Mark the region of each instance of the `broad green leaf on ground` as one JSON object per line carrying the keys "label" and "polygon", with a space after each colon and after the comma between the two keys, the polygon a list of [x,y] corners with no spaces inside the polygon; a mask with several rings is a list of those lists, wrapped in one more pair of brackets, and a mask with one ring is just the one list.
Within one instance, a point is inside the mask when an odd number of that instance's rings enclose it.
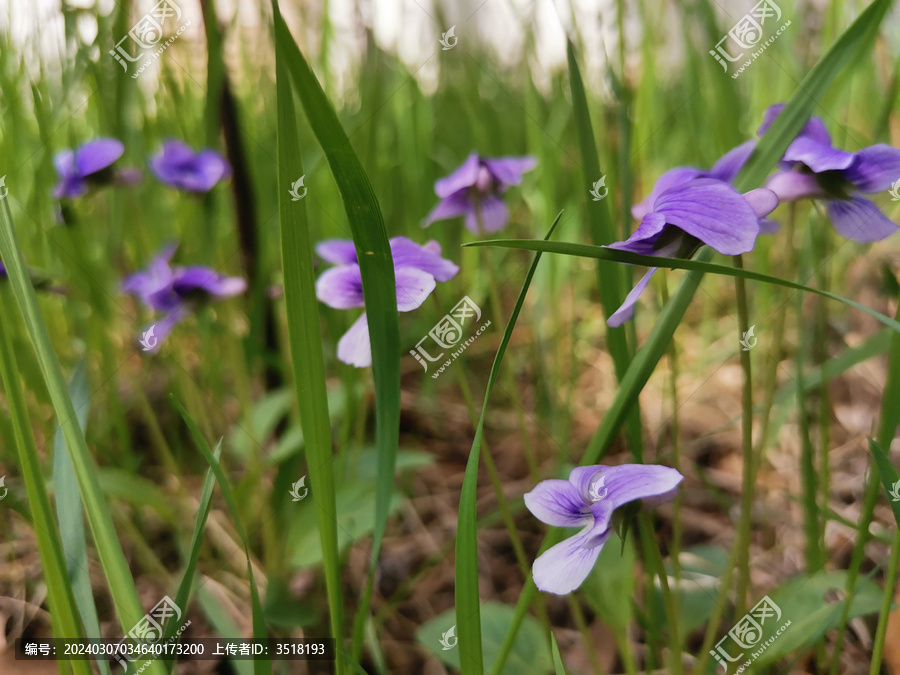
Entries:
{"label": "broad green leaf on ground", "polygon": [[[545,675],[554,671],[553,660],[546,637],[538,621],[530,616],[526,616],[502,673],[504,675]],[[459,640],[464,638],[453,636],[460,634],[455,613],[451,610],[426,622],[417,633],[417,641],[438,657],[444,664],[460,670]],[[484,662],[484,670],[490,670],[493,666],[513,616],[514,608],[500,603],[486,602],[481,609]],[[446,645],[454,645],[446,650]],[[450,632],[455,625],[456,631]]]}
{"label": "broad green leaf on ground", "polygon": [[[771,638],[776,630],[787,622],[792,622],[766,649],[753,664],[759,666],[769,664],[793,651],[811,644],[825,632],[839,626],[843,604],[836,594],[844,589],[846,581],[846,571],[820,572],[810,576],[801,576],[791,580],[768,594],[772,601],[778,605],[782,612],[780,620],[771,619],[772,629],[766,624],[764,634],[766,639]],[[861,578],[857,582],[850,608],[849,618],[877,613],[881,604],[881,591],[877,584],[866,578]]]}

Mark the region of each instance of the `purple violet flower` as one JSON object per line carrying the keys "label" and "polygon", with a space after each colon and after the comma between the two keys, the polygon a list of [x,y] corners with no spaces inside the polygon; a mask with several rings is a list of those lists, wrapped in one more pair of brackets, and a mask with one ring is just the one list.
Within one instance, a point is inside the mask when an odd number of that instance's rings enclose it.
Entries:
{"label": "purple violet flower", "polygon": [[[626,241],[609,244],[609,248],[634,252],[640,255],[689,258],[704,244],[725,255],[737,255],[751,251],[761,228],[762,219],[778,206],[778,198],[772,190],[760,188],[741,195],[727,183],[720,179],[691,175],[702,172],[688,168],[677,168],[662,175],[647,200],[635,206],[637,214],[643,214],[639,227]],[[635,304],[658,268],[651,268],[626,297],[622,305],[607,319],[608,326],[617,327],[632,317]]]}
{"label": "purple violet flower", "polygon": [[166,312],[166,316],[150,328],[155,328],[156,346],[162,343],[177,323],[187,317],[191,308],[214,298],[230,297],[245,292],[247,285],[245,279],[223,276],[211,268],[199,266],[173,267],[169,264],[178,244],[169,244],[163,248],[157,256],[152,259],[146,269],[126,277],[121,284],[122,292],[135,295],[147,306],[157,311]]}
{"label": "purple violet flower", "polygon": [[[813,116],[787,149],[782,159],[781,170],[769,179],[766,186],[775,192],[781,201],[795,201],[806,198],[823,200],[834,228],[843,236],[864,243],[882,240],[897,231],[898,226],[885,216],[875,204],[861,195],[889,190],[893,182],[900,179],[900,150],[884,144],[877,144],[863,149],[856,153],[846,152],[832,147],[830,137],[822,120]],[[762,136],[783,108],[784,103],[768,107],[758,133]]]}
{"label": "purple violet flower", "polygon": [[528,156],[520,157],[484,158],[473,152],[455,172],[435,182],[435,192],[441,200],[423,222],[423,228],[436,221],[449,219],[464,215],[466,228],[475,235],[500,231],[506,226],[508,218],[506,205],[500,198],[511,185],[519,185],[522,180],[522,174],[534,168],[537,163],[535,158]]}
{"label": "purple violet flower", "polygon": [[627,464],[614,467],[600,465],[577,467],[570,473],[568,480],[556,479],[542,481],[524,496],[525,505],[536,518],[551,526],[584,528],[578,534],[550,548],[537,558],[533,565],[533,577],[538,590],[563,596],[577,589],[587,577],[596,562],[602,548],[612,533],[612,516],[614,511],[625,504],[640,499],[658,503],[672,499],[683,477],[676,469],[654,465]]}
{"label": "purple violet flower", "polygon": [[[390,240],[390,244],[394,265],[398,311],[405,312],[418,308],[436,287],[436,281],[445,282],[454,277],[460,269],[457,265],[441,256],[441,246],[433,240],[422,246],[405,237],[395,237]],[[365,306],[362,285],[362,279],[354,244],[351,240],[325,240],[316,245],[316,251],[323,259],[336,265],[322,273],[316,283],[317,299],[334,309],[349,309]],[[364,312],[338,342],[337,355],[342,362],[358,367],[366,367],[372,364],[371,349],[366,315]]]}
{"label": "purple violet flower", "polygon": [[178,140],[170,139],[164,143],[161,152],[149,160],[151,169],[158,179],[163,182],[181,189],[193,192],[208,192],[221,180],[230,175],[230,167],[226,160],[218,153],[209,149],[196,152],[188,145]]}
{"label": "purple violet flower", "polygon": [[84,144],[75,150],[66,150],[59,153],[54,157],[54,164],[61,180],[54,190],[54,197],[58,199],[79,197],[88,191],[89,184],[101,184],[110,182],[115,178],[115,174],[109,170],[113,163],[121,157],[124,152],[124,146],[120,141],[110,138],[99,138]]}

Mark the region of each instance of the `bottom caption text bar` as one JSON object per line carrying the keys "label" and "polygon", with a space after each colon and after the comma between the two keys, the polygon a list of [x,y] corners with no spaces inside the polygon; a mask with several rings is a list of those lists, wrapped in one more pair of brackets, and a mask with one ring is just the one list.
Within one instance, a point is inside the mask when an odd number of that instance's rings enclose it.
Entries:
{"label": "bottom caption text bar", "polygon": [[299,638],[283,639],[269,638],[260,640],[216,638],[182,638],[177,641],[142,642],[133,640],[52,638],[35,640],[15,639],[15,660],[85,660],[104,659],[112,661],[159,659],[196,660],[212,660],[224,658],[243,660],[267,659],[274,660],[335,660],[335,638]]}

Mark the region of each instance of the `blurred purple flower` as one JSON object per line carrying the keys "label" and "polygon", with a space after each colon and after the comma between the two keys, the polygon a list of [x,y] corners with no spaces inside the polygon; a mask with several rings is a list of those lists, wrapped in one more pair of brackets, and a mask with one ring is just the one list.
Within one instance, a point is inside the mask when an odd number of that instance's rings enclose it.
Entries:
{"label": "blurred purple flower", "polygon": [[533,565],[533,577],[538,590],[563,596],[577,589],[587,577],[596,562],[602,548],[612,533],[611,523],[613,512],[624,504],[640,499],[646,499],[655,504],[672,499],[683,477],[676,469],[653,465],[627,464],[614,467],[600,465],[577,467],[570,473],[568,480],[556,479],[542,481],[531,491],[524,495],[525,505],[538,520],[552,526],[584,528],[578,534],[550,548],[537,558]]}
{"label": "blurred purple flower", "polygon": [[[834,228],[843,236],[864,243],[882,240],[896,231],[899,227],[885,216],[875,204],[861,195],[889,190],[893,182],[900,179],[900,150],[884,144],[877,144],[863,149],[856,153],[846,152],[832,147],[830,137],[821,118],[812,117],[786,150],[781,163],[781,170],[769,179],[766,186],[775,192],[781,201],[795,201],[806,198],[823,200]],[[759,130],[760,136],[766,131],[785,105],[779,104],[768,108],[764,114],[764,121]]]}
{"label": "blurred purple flower", "polygon": [[6,279],[8,275],[5,266],[1,261],[0,263],[0,279]]}
{"label": "blurred purple flower", "polygon": [[[466,228],[475,235],[500,231],[506,226],[508,217],[506,205],[500,198],[511,185],[519,185],[522,180],[522,174],[534,168],[538,162],[531,156],[518,157],[483,158],[473,152],[455,172],[435,182],[435,193],[442,199],[422,223],[425,228],[435,221],[453,218],[464,215]],[[481,218],[481,228],[479,224],[479,214]]]}
{"label": "blurred purple flower", "polygon": [[[418,308],[436,287],[436,281],[445,282],[454,277],[460,269],[457,265],[441,256],[441,246],[433,240],[422,246],[405,237],[395,237],[390,240],[390,244],[394,265],[398,311],[405,312]],[[354,244],[351,240],[325,240],[316,245],[316,251],[323,259],[336,265],[321,274],[316,283],[317,299],[334,309],[350,309],[365,306],[362,288],[362,279]],[[342,362],[358,367],[366,367],[372,364],[371,349],[366,315],[364,312],[338,342],[337,355]]]}
{"label": "blurred purple flower", "polygon": [[59,153],[54,157],[54,164],[61,180],[52,193],[57,199],[78,197],[86,193],[90,183],[99,184],[111,182],[116,174],[108,170],[124,152],[124,146],[119,140],[108,138],[100,138],[86,143],[75,150],[66,150]]}
{"label": "blurred purple flower", "polygon": [[151,169],[158,179],[163,182],[181,189],[193,192],[208,192],[221,180],[230,175],[230,167],[226,160],[218,153],[209,149],[196,152],[188,145],[175,139],[170,139],[164,143],[161,152],[149,160]]}
{"label": "blurred purple flower", "polygon": [[[609,247],[648,256],[690,258],[704,243],[723,255],[737,255],[751,251],[761,228],[762,219],[778,206],[778,198],[774,192],[766,188],[760,188],[741,195],[727,183],[714,178],[684,178],[687,172],[696,170],[683,168],[669,171],[658,180],[651,193],[652,202],[645,213],[638,228],[627,241],[610,244]],[[650,268],[607,322],[609,326],[617,327],[632,317],[635,304],[658,268]]]}
{"label": "blurred purple flower", "polygon": [[173,267],[169,264],[178,244],[169,244],[164,247],[157,256],[152,259],[146,269],[126,277],[121,284],[121,292],[133,294],[151,309],[168,313],[162,320],[154,324],[158,347],[177,323],[186,318],[191,308],[216,298],[230,297],[245,292],[247,285],[245,279],[223,276],[211,268],[199,266]]}

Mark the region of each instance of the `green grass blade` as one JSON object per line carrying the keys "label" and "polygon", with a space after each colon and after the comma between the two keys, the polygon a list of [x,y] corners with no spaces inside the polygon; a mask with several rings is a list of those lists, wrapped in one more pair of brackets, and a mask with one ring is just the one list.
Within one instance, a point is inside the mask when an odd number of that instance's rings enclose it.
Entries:
{"label": "green grass blade", "polygon": [[759,281],[796,290],[815,294],[840,302],[865,313],[896,331],[900,331],[900,322],[857,302],[831,292],[747,270],[713,264],[702,260],[695,260],[646,256],[615,249],[564,242],[549,242],[541,240],[494,240],[467,244],[467,246],[493,246],[555,253],[655,267],[674,269],[682,269],[742,278],[753,281]]}
{"label": "green grass blade", "polygon": [[[211,506],[211,500],[215,484],[215,475],[210,467],[205,477],[189,549],[188,561],[175,597],[175,604],[186,613],[190,601],[190,597],[206,525]],[[167,641],[175,635],[179,627],[175,622],[168,622],[163,641]],[[221,455],[221,440],[213,451],[214,458],[218,461]],[[167,661],[167,668],[171,671],[175,661]]]}
{"label": "green grass blade", "polygon": [[[56,414],[65,438],[97,550],[108,582],[109,588],[124,635],[145,614],[137,594],[132,576],[118,538],[109,508],[100,488],[97,472],[78,423],[56,354],[53,347],[22,257],[7,200],[0,200],[0,255],[7,269],[9,281],[20,309]],[[153,662],[146,672],[152,675],[164,673],[162,667]]]}
{"label": "green grass blade", "polygon": [[[9,333],[10,319],[14,315],[13,298],[7,283],[0,281],[0,310],[5,318],[0,324],[0,376],[3,382],[21,467],[21,474],[24,481],[47,588],[51,622],[54,636],[76,639],[84,637],[72,588],[70,584],[59,534],[53,515],[33,437],[23,390],[15,364],[15,357]],[[90,675],[91,669],[89,661],[71,661],[72,668],[77,675]],[[60,673],[68,672],[64,662],[59,661]]]}
{"label": "green grass blade", "polygon": [[565,667],[562,661],[559,649],[555,635],[551,632],[550,636],[551,644],[551,648],[555,672],[556,675],[566,675]]}
{"label": "green grass blade", "polygon": [[[456,546],[455,593],[461,671],[467,675],[483,674],[483,662],[478,575],[476,490],[484,424],[490,395],[499,373],[501,363],[541,256],[539,251],[531,265],[505,330],[492,365],[479,418],[466,467],[460,497]],[[551,236],[561,217],[561,212],[553,222],[547,236]]]}
{"label": "green grass blade", "polygon": [[[869,447],[878,470],[883,485],[889,496],[895,490],[900,488],[900,478],[897,471],[890,462],[886,452],[876,440],[870,437],[869,439]],[[898,527],[900,527],[900,500],[895,501],[892,498],[890,504]]]}
{"label": "green grass blade", "polygon": [[[252,607],[253,638],[259,640],[265,639],[267,634],[262,607],[260,602],[251,564],[249,541],[241,520],[237,504],[227,479],[211,449],[196,424],[187,411],[174,395],[170,394],[170,400],[187,425],[195,445],[209,465],[219,485],[233,519],[235,528],[241,541],[245,554],[247,565]],[[253,660],[254,672],[258,675],[266,673],[272,674],[271,660],[266,659]],[[221,439],[217,447],[217,451],[221,443]]]}
{"label": "green grass blade", "polygon": [[353,655],[356,660],[361,649],[374,581],[374,576],[389,513],[399,436],[400,398],[400,376],[399,329],[393,261],[381,210],[370,182],[334,110],[280,15],[275,14],[275,36],[285,53],[284,63],[289,71],[311,127],[324,152],[341,195],[359,260],[371,345],[376,404],[376,442],[379,460],[376,490],[376,511],[369,579],[360,601],[354,628]]}
{"label": "green grass blade", "polygon": [[[292,201],[289,197],[290,186],[303,172],[292,90],[285,65],[286,54],[283,42],[279,40],[276,44],[276,76],[278,119],[278,187],[285,302],[294,384],[306,450],[312,495],[315,504],[331,618],[331,630],[339,649],[343,644],[343,599],[336,517],[335,481],[332,454],[332,438],[326,386],[326,380],[313,265],[313,249],[304,201]],[[343,672],[343,657],[337,657],[337,672]],[[275,4],[276,17],[281,17]]]}
{"label": "green grass blade", "polygon": [[[79,494],[77,481],[62,433],[58,431],[54,437],[53,450],[53,475],[56,513],[60,529],[62,545],[73,593],[85,631],[86,638],[102,638],[90,577],[83,514],[83,505]],[[79,426],[84,432],[89,411],[89,393],[85,365],[83,361],[75,369],[69,387],[70,396],[75,407]],[[107,660],[99,659],[95,661],[103,675],[109,675],[110,669]]]}
{"label": "green grass blade", "polygon": [[[575,123],[579,141],[583,168],[584,191],[588,190],[587,185],[601,178],[602,173],[583,83],[575,55],[573,44],[569,41],[567,45],[567,54]],[[611,316],[618,308],[623,300],[622,287],[623,271],[619,266],[597,263],[597,270],[600,299],[606,317]],[[594,245],[600,246],[612,243],[618,239],[609,211],[607,201],[590,199],[586,202],[589,227]],[[617,380],[622,381],[631,358],[624,326],[606,328],[607,341],[614,364]],[[636,462],[641,462],[643,442],[639,406],[636,402],[626,424],[627,438]]]}

